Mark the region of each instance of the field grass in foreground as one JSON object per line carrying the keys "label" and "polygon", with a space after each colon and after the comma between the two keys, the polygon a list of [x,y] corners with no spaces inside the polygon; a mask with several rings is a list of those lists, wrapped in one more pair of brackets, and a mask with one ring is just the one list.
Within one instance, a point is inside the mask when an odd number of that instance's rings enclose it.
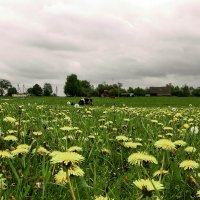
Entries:
{"label": "field grass in foreground", "polygon": [[186,200],[194,200],[200,198],[200,154],[199,139],[200,111],[198,98],[151,97],[139,98],[93,98],[94,106],[75,107],[67,104],[68,101],[76,103],[80,98],[64,98],[59,97],[41,98],[32,97],[23,99],[5,98],[0,99],[0,200],[6,200],[10,199],[23,200],[27,199],[58,200],[137,200],[141,199]]}

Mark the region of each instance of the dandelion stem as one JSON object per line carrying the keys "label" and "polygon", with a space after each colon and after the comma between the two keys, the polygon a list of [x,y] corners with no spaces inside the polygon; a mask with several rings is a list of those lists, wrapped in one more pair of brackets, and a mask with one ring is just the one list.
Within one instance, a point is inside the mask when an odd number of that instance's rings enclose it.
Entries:
{"label": "dandelion stem", "polygon": [[67,178],[70,190],[71,196],[72,196],[72,200],[76,200],[76,198],[74,192],[73,187],[71,183],[70,177],[68,173],[68,169],[67,171]]}

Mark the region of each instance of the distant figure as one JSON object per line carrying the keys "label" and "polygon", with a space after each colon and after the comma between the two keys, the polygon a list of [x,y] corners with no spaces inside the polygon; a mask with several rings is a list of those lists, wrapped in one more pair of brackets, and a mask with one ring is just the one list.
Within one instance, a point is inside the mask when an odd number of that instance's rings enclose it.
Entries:
{"label": "distant figure", "polygon": [[81,100],[80,98],[79,105],[93,105],[92,102],[92,98],[82,98]]}

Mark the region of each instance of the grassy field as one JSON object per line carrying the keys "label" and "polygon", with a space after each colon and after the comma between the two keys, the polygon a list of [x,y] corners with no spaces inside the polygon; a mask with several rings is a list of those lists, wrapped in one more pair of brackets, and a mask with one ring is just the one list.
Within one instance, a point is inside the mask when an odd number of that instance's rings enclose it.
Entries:
{"label": "grassy field", "polygon": [[[93,102],[95,106],[105,106],[105,107],[114,105],[118,106],[122,106],[125,104],[126,106],[141,107],[164,107],[168,106],[179,107],[183,106],[186,107],[190,104],[196,107],[200,107],[200,98],[198,97],[143,97],[115,98],[103,98],[93,97]],[[3,100],[10,99],[8,100],[10,104],[31,103],[36,103],[50,105],[65,105],[69,101],[74,103],[78,103],[80,99],[80,97],[48,97],[50,98],[42,97],[38,97],[18,98],[11,98],[3,97],[5,98],[0,98],[0,100],[5,101]]]}
{"label": "grassy field", "polygon": [[35,200],[39,199],[52,200],[76,200],[128,200],[151,199],[178,200],[199,199],[200,193],[200,165],[199,131],[200,115],[199,98],[151,97],[117,98],[113,99],[107,98],[93,98],[94,106],[75,107],[68,105],[67,101],[77,103],[80,98],[67,98],[61,97],[39,98],[33,97],[22,99],[6,98],[0,98],[0,200],[14,199],[18,200],[29,199]]}

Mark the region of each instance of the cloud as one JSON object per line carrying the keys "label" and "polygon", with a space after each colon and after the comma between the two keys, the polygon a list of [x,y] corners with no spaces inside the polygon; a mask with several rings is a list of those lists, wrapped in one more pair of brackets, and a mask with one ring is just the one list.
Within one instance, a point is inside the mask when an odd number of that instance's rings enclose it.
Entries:
{"label": "cloud", "polygon": [[2,0],[0,7],[0,69],[2,78],[6,78],[15,84],[21,82],[31,86],[37,83],[42,84],[47,81],[55,85],[59,85],[59,92],[63,95],[63,88],[66,77],[71,73],[76,73],[80,79],[84,79],[88,80],[95,85],[104,81],[109,83],[122,82],[126,87],[131,86],[140,86],[161,85],[171,82],[177,84],[190,83],[197,86],[200,72],[199,64],[200,20],[200,13],[199,15],[200,4],[194,0],[177,0],[176,2],[169,0],[154,1],[138,0],[133,1],[129,0],[112,0],[108,1],[104,0],[64,0],[60,1],[52,0],[21,0],[17,1],[7,0]]}

